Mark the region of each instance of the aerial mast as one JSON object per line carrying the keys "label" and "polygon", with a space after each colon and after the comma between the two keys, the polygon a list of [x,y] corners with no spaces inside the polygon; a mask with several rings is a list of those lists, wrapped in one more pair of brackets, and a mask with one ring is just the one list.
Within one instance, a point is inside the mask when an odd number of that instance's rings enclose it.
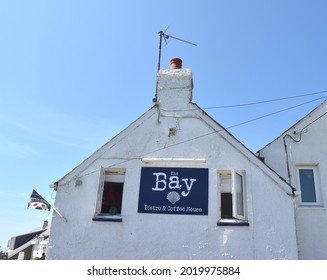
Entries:
{"label": "aerial mast", "polygon": [[166,44],[168,44],[167,41],[170,38],[195,46],[197,46],[197,44],[187,41],[183,39],[178,38],[171,35],[166,34],[166,32],[168,28],[167,27],[165,31],[159,31],[159,40],[158,57],[157,71],[158,73],[160,69],[161,59],[161,55],[162,43],[162,39],[164,39]]}
{"label": "aerial mast", "polygon": [[[167,46],[168,42],[166,41],[170,38],[195,46],[197,46],[197,44],[179,38],[166,34],[166,33],[168,26],[165,31],[160,31],[158,32],[159,36],[159,40],[158,55],[157,69],[157,73],[159,72],[161,64],[161,56],[162,44],[162,40],[163,38]],[[158,90],[156,85],[156,92],[155,97],[153,100],[155,103],[157,100],[157,92]]]}

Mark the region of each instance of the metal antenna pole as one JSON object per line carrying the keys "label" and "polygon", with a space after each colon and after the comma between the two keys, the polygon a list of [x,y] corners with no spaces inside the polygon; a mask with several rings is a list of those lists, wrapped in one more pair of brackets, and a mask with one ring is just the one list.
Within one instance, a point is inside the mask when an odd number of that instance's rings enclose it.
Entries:
{"label": "metal antenna pole", "polygon": [[162,42],[162,38],[164,33],[165,32],[161,31],[159,33],[159,42],[158,57],[158,61],[157,72],[159,72],[160,68],[161,58],[161,54]]}
{"label": "metal antenna pole", "polygon": [[[187,43],[192,45],[197,46],[197,45],[193,43],[176,37],[169,35],[165,33],[167,31],[168,27],[167,27],[165,31],[159,31],[159,40],[158,55],[157,70],[157,74],[160,70],[161,60],[162,39],[163,38],[164,38],[167,45],[166,39],[172,38],[173,39],[178,40],[182,42]],[[158,79],[156,79],[156,90],[155,97],[153,100],[153,102],[157,102],[158,84]]]}
{"label": "metal antenna pole", "polygon": [[[168,28],[164,31],[159,31],[159,40],[158,55],[157,72],[159,72],[161,63],[161,56],[162,42],[162,38],[166,39],[164,40],[171,38],[185,43],[190,44],[194,46],[196,46],[198,45],[191,42],[185,40],[172,36],[165,33]],[[167,42],[166,43],[167,45]]]}

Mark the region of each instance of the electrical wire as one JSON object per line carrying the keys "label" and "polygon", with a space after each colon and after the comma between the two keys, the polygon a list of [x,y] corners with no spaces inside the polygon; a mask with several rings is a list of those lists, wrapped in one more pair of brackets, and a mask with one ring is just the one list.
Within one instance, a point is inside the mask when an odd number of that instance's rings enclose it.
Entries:
{"label": "electrical wire", "polygon": [[232,108],[239,107],[256,105],[273,102],[285,100],[298,98],[303,97],[316,95],[324,93],[327,93],[327,90],[323,91],[311,93],[299,95],[286,97],[275,99],[266,100],[262,101],[248,103],[229,105],[219,106],[209,107],[202,108],[207,110],[210,109],[217,109],[228,108]]}
{"label": "electrical wire", "polygon": [[[204,110],[221,109],[233,108],[249,106],[257,105],[274,102],[285,100],[298,98],[316,95],[320,94],[327,93],[327,90],[323,90],[325,91],[322,91],[310,93],[299,95],[285,97],[281,98],[273,99],[266,100],[253,102],[247,103],[235,104],[229,105],[213,106],[209,107],[205,107],[201,108]],[[197,109],[193,109],[173,110],[166,110],[162,109],[160,110],[173,112],[178,111],[188,111],[199,110]]]}
{"label": "electrical wire", "polygon": [[323,99],[327,98],[327,96],[325,96],[309,101],[303,103],[290,107],[274,112],[258,117],[241,123],[227,127],[226,129],[228,129],[243,125],[251,122],[259,120],[263,118],[264,118],[280,113],[296,108],[313,102]]}

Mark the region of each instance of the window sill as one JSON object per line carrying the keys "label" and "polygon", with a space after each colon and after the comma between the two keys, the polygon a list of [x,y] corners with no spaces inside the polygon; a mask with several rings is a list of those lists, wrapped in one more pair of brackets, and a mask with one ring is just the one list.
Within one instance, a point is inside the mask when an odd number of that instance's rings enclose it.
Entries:
{"label": "window sill", "polygon": [[303,203],[299,203],[298,206],[298,208],[308,208],[306,209],[319,208],[317,209],[325,208],[320,204],[312,204],[308,203],[310,204]]}
{"label": "window sill", "polygon": [[227,219],[223,219],[218,221],[217,226],[249,226],[249,225],[248,221],[243,220]]}
{"label": "window sill", "polygon": [[97,216],[92,219],[94,221],[109,222],[122,222],[122,217],[120,216]]}
{"label": "window sill", "polygon": [[312,206],[302,205],[298,205],[296,209],[296,210],[301,211],[326,211],[326,208],[323,206]]}

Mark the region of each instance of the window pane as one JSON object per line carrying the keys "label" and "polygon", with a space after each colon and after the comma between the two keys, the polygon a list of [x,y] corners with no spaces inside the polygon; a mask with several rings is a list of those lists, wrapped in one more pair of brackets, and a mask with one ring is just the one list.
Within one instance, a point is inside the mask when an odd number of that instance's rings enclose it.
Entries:
{"label": "window pane", "polygon": [[243,184],[242,177],[240,174],[236,173],[235,181],[236,195],[236,214],[240,216],[244,216],[243,198]]}
{"label": "window pane", "polygon": [[233,218],[232,203],[232,194],[230,193],[221,193],[221,218]]}
{"label": "window pane", "polygon": [[105,182],[103,192],[102,205],[101,210],[101,214],[106,214],[113,215],[120,214],[121,212],[122,199],[123,187],[123,183],[122,183]]}
{"label": "window pane", "polygon": [[221,193],[231,193],[232,191],[232,181],[231,174],[220,174],[220,187]]}
{"label": "window pane", "polygon": [[312,169],[300,169],[299,172],[300,180],[300,184],[302,195],[301,193],[302,202],[310,203],[314,203],[317,202],[316,197],[315,185],[314,178],[314,174]]}

